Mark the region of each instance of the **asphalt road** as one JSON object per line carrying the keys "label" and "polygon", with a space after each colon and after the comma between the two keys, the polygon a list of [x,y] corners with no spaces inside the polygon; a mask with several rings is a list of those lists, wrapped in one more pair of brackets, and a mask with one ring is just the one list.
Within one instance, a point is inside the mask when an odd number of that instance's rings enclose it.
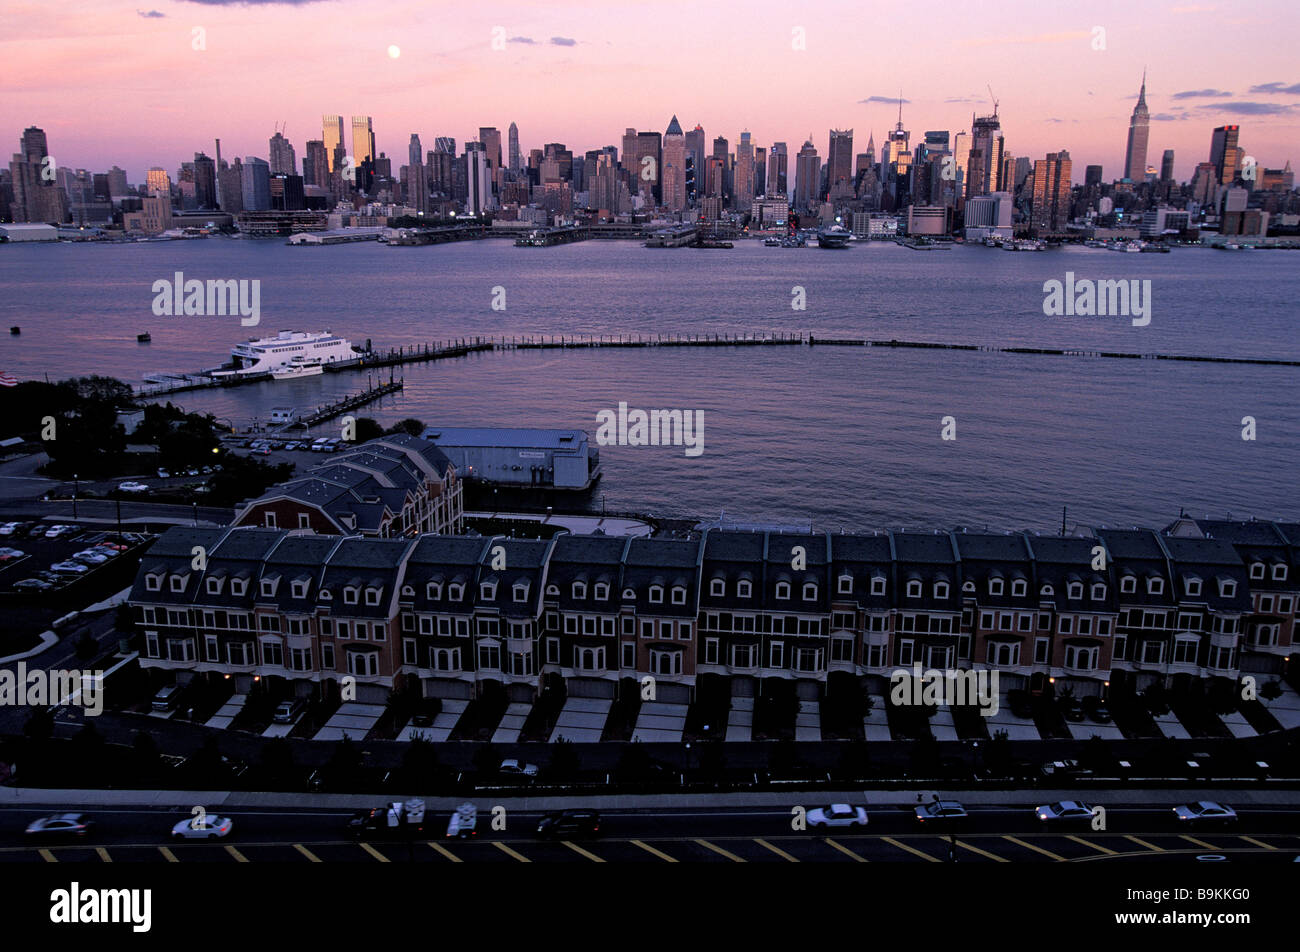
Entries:
{"label": "asphalt road", "polygon": [[43,808],[0,806],[0,862],[346,862],[350,861],[535,862],[947,862],[952,848],[958,862],[1011,863],[1196,861],[1196,856],[1225,855],[1229,862],[1293,862],[1300,853],[1300,805],[1243,810],[1234,826],[1186,828],[1167,809],[1117,803],[1107,808],[1105,830],[1093,831],[1088,823],[1056,827],[1037,820],[1031,804],[974,805],[964,825],[942,833],[921,830],[908,809],[893,807],[871,811],[866,829],[793,830],[791,810],[765,809],[604,811],[600,837],[579,840],[542,842],[534,834],[538,812],[510,811],[504,815],[505,830],[492,830],[491,803],[481,803],[476,838],[448,840],[444,836],[447,813],[429,811],[425,833],[410,842],[379,837],[357,842],[345,829],[350,811],[260,809],[230,812],[235,825],[230,837],[210,842],[169,839],[171,825],[191,815],[193,804],[176,804],[174,809],[120,808],[90,812],[99,826],[87,838],[69,844],[25,842],[22,830],[31,819],[74,806]]}

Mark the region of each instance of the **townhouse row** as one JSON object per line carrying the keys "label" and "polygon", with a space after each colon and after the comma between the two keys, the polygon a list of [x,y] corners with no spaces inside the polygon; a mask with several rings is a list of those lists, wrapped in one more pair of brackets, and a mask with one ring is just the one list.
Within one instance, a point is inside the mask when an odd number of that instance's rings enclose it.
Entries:
{"label": "townhouse row", "polygon": [[258,678],[285,678],[297,693],[349,676],[360,699],[382,701],[392,687],[411,687],[426,696],[468,698],[497,681],[513,700],[530,700],[545,686],[562,681],[569,695],[614,697],[626,679],[654,677],[659,699],[687,701],[707,677],[724,678],[734,696],[758,694],[765,679],[789,680],[800,697],[817,698],[835,678],[857,678],[878,689],[893,670],[910,667],[996,669],[1003,687],[1040,687],[1050,679],[1082,696],[1117,686],[1281,673],[1289,659],[1300,592],[1300,524],[1182,519],[1162,531],[1099,529],[1064,537],[994,533],[889,531],[872,534],[804,534],[710,530],[695,540],[567,535],[545,541],[437,535],[408,538],[360,538],[253,527],[171,529],[145,554],[129,598],[143,640],[141,665],[204,677],[232,677],[243,692]]}

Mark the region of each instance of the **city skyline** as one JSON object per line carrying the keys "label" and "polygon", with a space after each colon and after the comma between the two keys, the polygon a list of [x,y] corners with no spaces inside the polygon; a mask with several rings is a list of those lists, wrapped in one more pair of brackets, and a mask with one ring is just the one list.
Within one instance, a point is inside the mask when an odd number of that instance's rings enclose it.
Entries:
{"label": "city skyline", "polygon": [[[122,166],[134,182],[152,165],[172,169],[220,137],[226,154],[266,157],[268,139],[279,128],[302,156],[307,141],[318,138],[322,114],[373,116],[377,151],[400,157],[411,134],[469,141],[478,128],[517,125],[524,154],[548,141],[564,141],[575,153],[614,144],[627,126],[664,132],[672,115],[736,141],[745,129],[756,146],[802,141],[808,128],[825,159],[825,130],[848,127],[885,140],[896,118],[901,84],[905,127],[917,137],[925,128],[970,131],[972,114],[989,115],[995,93],[1009,150],[1036,158],[1065,148],[1079,166],[1101,164],[1108,180],[1123,177],[1126,131],[1145,67],[1151,116],[1149,158],[1173,148],[1177,178],[1187,180],[1205,157],[1207,130],[1231,122],[1250,128],[1249,150],[1262,165],[1282,166],[1300,137],[1300,91],[1281,33],[1253,33],[1246,66],[1212,89],[1202,58],[1184,55],[1196,44],[1218,44],[1233,15],[1210,7],[1172,7],[1136,13],[1116,4],[1047,12],[1016,2],[1023,15],[999,18],[1017,27],[998,33],[972,12],[952,11],[943,37],[926,50],[927,70],[876,69],[868,48],[864,76],[849,82],[814,68],[844,55],[840,33],[818,25],[840,17],[848,27],[869,15],[837,1],[790,17],[754,17],[763,23],[729,24],[723,40],[707,34],[719,11],[697,10],[699,29],[685,31],[670,54],[586,9],[540,12],[525,3],[446,24],[426,9],[398,3],[387,9],[402,13],[357,23],[351,1],[315,3],[238,5],[171,1],[158,9],[73,4],[83,12],[54,29],[17,9],[5,55],[14,66],[0,117],[13,134],[33,124],[47,131],[61,165],[79,167]],[[700,83],[709,73],[733,69],[747,74],[745,83]],[[1157,47],[1140,24],[1157,16],[1166,28]],[[147,75],[132,66],[143,47],[153,56]],[[1283,11],[1281,3],[1266,3],[1249,22]]]}

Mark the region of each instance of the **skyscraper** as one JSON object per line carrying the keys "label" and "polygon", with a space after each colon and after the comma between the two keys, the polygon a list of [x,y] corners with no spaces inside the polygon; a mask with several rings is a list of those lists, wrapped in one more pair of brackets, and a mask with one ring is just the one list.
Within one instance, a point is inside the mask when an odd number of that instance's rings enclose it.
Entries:
{"label": "skyscraper", "polygon": [[518,129],[516,123],[512,121],[508,129],[508,135],[509,169],[516,174],[522,170],[522,157],[520,149]]}
{"label": "skyscraper", "polygon": [[161,193],[165,196],[169,196],[171,186],[170,179],[166,171],[159,167],[153,167],[146,171],[146,190],[151,194]]}
{"label": "skyscraper", "polygon": [[810,137],[805,142],[796,158],[795,203],[795,208],[800,211],[811,210],[820,200],[819,192],[820,176],[820,158]]}
{"label": "skyscraper", "polygon": [[257,157],[246,157],[242,167],[242,211],[265,211],[271,209],[270,170],[267,162]]}
{"label": "skyscraper", "polygon": [[423,161],[423,152],[418,134],[412,133],[408,148],[407,193],[406,201],[419,213],[427,213],[429,209],[429,191],[427,171]]}
{"label": "skyscraper", "polygon": [[768,156],[768,168],[766,178],[766,195],[770,197],[788,198],[788,148],[786,142],[774,142]]}
{"label": "skyscraper", "polygon": [[324,115],[323,120],[323,141],[327,159],[329,172],[336,172],[335,157],[339,149],[346,149],[344,137],[344,121],[342,117],[337,115]]}
{"label": "skyscraper", "polygon": [[1068,221],[1071,189],[1071,160],[1068,151],[1062,150],[1057,153],[1048,153],[1045,159],[1035,161],[1033,176],[1033,194],[1030,216],[1031,226],[1036,236],[1063,232]]}
{"label": "skyscraper", "polygon": [[214,161],[203,152],[195,153],[194,162],[194,173],[196,208],[208,210],[216,208],[216,167]]}
{"label": "skyscraper", "polygon": [[304,184],[321,187],[328,187],[329,181],[329,154],[323,140],[307,140],[303,164],[303,172]]}
{"label": "skyscraper", "polygon": [[829,199],[833,202],[853,197],[853,176],[852,172],[853,154],[853,129],[844,130],[830,129],[829,140],[827,183]]}
{"label": "skyscraper", "polygon": [[297,175],[297,167],[295,150],[290,142],[279,130],[269,140],[269,167],[272,175]]}
{"label": "skyscraper", "polygon": [[363,163],[370,162],[372,166],[376,157],[375,142],[371,116],[352,116],[352,127],[353,149],[352,154],[354,167],[360,168]]}
{"label": "skyscraper", "polygon": [[675,114],[664,134],[662,152],[662,202],[671,212],[683,212],[687,206],[687,154],[684,134]]}
{"label": "skyscraper", "polygon": [[13,155],[10,166],[13,201],[9,209],[13,222],[62,223],[68,218],[68,200],[65,191],[58,186],[53,163],[47,163],[48,147],[44,131],[36,127],[28,127],[22,134],[20,152]]}
{"label": "skyscraper", "polygon": [[1217,183],[1230,184],[1234,179],[1240,160],[1240,151],[1238,147],[1239,125],[1224,125],[1213,130],[1209,161],[1214,165]]}
{"label": "skyscraper", "polygon": [[479,216],[487,211],[491,192],[486,148],[480,142],[468,142],[465,147],[466,177],[466,197],[465,202],[466,212],[472,216]]}
{"label": "skyscraper", "polygon": [[693,129],[685,133],[685,146],[687,153],[688,171],[688,202],[694,203],[705,191],[706,151],[705,131],[698,123]]}
{"label": "skyscraper", "polygon": [[[999,190],[998,177],[1003,169],[1001,159],[1004,146],[1004,139],[1000,131],[1000,123],[996,102],[993,115],[979,118],[972,117],[972,127],[970,149],[966,179],[966,198],[987,194]],[[977,149],[979,153],[979,165],[976,169],[976,154]]]}
{"label": "skyscraper", "polygon": [[733,210],[746,211],[751,207],[754,195],[754,149],[749,131],[741,132],[737,147],[733,198]]}
{"label": "skyscraper", "polygon": [[1124,179],[1135,182],[1142,181],[1145,175],[1149,133],[1149,112],[1145,99],[1145,70],[1139,96],[1131,116],[1127,142]]}
{"label": "skyscraper", "polygon": [[501,178],[502,156],[502,145],[500,131],[494,127],[479,127],[479,140],[483,145],[487,156],[489,173],[492,189],[495,194],[499,191],[499,185]]}
{"label": "skyscraper", "polygon": [[1163,151],[1160,179],[1163,182],[1174,182],[1174,163],[1175,153],[1173,149]]}

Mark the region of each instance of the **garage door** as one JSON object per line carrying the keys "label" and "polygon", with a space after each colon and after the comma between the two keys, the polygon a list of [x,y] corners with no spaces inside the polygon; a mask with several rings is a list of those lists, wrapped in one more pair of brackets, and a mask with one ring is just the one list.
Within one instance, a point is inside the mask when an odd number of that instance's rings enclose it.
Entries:
{"label": "garage door", "polygon": [[690,687],[685,684],[657,682],[655,692],[655,700],[663,703],[690,704]]}
{"label": "garage door", "polygon": [[430,679],[425,682],[426,697],[465,699],[473,699],[473,683],[465,681],[442,679]]}
{"label": "garage door", "polygon": [[567,696],[576,697],[607,698],[612,699],[615,695],[616,681],[610,680],[583,678],[575,678],[567,680]]}

